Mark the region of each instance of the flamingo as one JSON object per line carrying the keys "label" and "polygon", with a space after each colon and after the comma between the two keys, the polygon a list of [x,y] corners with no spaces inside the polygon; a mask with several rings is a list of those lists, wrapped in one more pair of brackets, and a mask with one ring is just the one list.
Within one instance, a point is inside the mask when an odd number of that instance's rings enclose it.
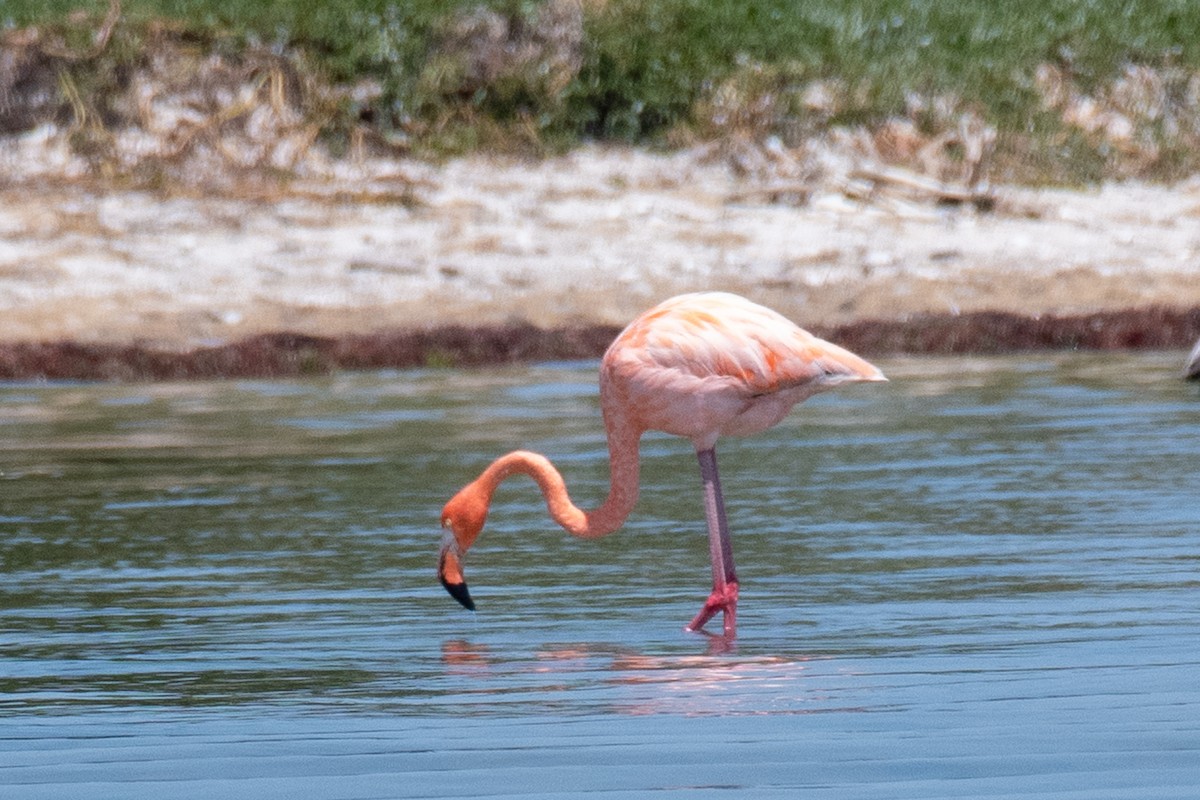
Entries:
{"label": "flamingo", "polygon": [[707,292],[675,296],[641,314],[618,335],[602,357],[599,380],[600,398],[610,458],[610,488],[606,500],[596,509],[584,512],[571,501],[561,474],[544,455],[518,450],[499,457],[445,504],[441,517],[443,532],[438,571],[441,584],[464,608],[475,609],[463,575],[463,558],[483,528],[494,491],[506,478],[520,473],[532,477],[543,493],[550,517],[568,532],[580,538],[600,538],[618,529],[633,511],[639,492],[639,441],[644,432],[653,430],[690,438],[697,455],[703,487],[713,582],[711,594],[684,630],[699,631],[718,612],[722,612],[725,637],[735,636],[738,584],[714,448],[721,435],[747,435],[766,430],[781,421],[793,406],[815,394],[849,382],[887,380],[879,369],[849,351],[811,335],[776,312],[731,293]]}

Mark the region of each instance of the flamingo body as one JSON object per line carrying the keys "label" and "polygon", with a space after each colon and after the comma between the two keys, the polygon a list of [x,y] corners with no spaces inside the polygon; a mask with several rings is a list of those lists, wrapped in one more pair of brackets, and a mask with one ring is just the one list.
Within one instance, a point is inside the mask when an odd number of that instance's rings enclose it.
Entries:
{"label": "flamingo body", "polygon": [[738,586],[716,464],[715,445],[720,436],[756,434],[780,422],[793,406],[816,393],[847,382],[887,380],[877,368],[847,350],[814,337],[774,311],[728,293],[694,293],[671,298],[639,316],[609,345],[600,366],[600,395],[610,454],[610,492],[604,503],[593,511],[582,511],[570,500],[561,475],[544,456],[519,450],[500,457],[447,503],[442,514],[444,537],[438,572],[443,586],[464,605],[473,608],[462,571],[461,560],[483,527],[493,492],[502,480],[516,473],[530,474],[542,490],[550,516],[570,533],[585,538],[603,536],[619,528],[636,504],[638,489],[638,443],[644,431],[655,430],[687,438],[694,444],[700,465],[713,571],[713,592],[687,629],[698,630],[718,611],[724,612],[725,633],[733,636]]}
{"label": "flamingo body", "polygon": [[698,451],[712,447],[721,435],[747,436],[768,429],[783,419],[793,406],[818,392],[850,380],[879,380],[883,376],[875,367],[846,350],[816,338],[776,312],[735,295],[724,293],[697,293],[671,298],[640,316],[617,337],[604,356],[601,367],[601,397],[606,409],[613,403],[644,430],[655,430],[690,438]]}

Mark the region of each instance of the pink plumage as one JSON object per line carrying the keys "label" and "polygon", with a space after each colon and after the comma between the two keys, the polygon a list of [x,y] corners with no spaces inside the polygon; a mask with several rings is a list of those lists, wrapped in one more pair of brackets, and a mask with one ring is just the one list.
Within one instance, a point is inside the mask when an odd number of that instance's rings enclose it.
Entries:
{"label": "pink plumage", "polygon": [[762,431],[778,423],[794,405],[814,394],[849,381],[875,381],[885,379],[878,369],[849,351],[815,337],[772,310],[730,293],[711,292],[681,295],[666,301],[639,316],[617,337],[604,356],[601,369],[602,398],[612,393],[621,413],[628,414],[645,429],[662,431],[691,439],[699,451],[713,446],[720,435],[745,435]]}
{"label": "pink plumage", "polygon": [[603,504],[591,511],[583,511],[570,500],[561,475],[544,456],[517,450],[498,459],[447,503],[442,512],[443,541],[438,574],[445,588],[466,607],[473,608],[462,571],[462,558],[482,529],[494,490],[512,473],[531,475],[542,491],[551,517],[571,534],[586,538],[606,535],[620,527],[636,505],[638,494],[638,444],[644,431],[657,430],[685,437],[693,442],[700,465],[712,563],[713,591],[687,630],[699,631],[716,612],[723,612],[725,636],[735,636],[738,586],[716,463],[715,444],[719,436],[757,433],[778,423],[793,406],[816,393],[850,381],[886,381],[880,370],[847,350],[814,337],[779,314],[736,295],[716,292],[680,295],[641,314],[614,341],[603,357],[600,372],[600,396],[610,455],[610,491]]}

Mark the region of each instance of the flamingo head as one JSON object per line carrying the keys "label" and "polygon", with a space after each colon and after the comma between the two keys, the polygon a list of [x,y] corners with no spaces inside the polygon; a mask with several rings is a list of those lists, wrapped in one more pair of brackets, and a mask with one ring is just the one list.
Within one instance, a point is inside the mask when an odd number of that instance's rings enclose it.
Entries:
{"label": "flamingo head", "polygon": [[472,483],[464,488],[445,505],[441,517],[443,535],[438,567],[439,580],[450,595],[467,609],[474,610],[475,606],[468,590],[462,565],[467,551],[481,532],[487,517],[488,501]]}

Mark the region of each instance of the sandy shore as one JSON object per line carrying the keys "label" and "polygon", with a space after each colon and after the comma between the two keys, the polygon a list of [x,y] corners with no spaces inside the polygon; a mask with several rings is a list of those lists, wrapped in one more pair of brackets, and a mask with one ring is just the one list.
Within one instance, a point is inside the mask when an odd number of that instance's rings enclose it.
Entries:
{"label": "sandy shore", "polygon": [[1076,314],[1158,305],[1200,307],[1200,180],[1174,186],[1116,185],[1083,192],[998,188],[994,210],[984,211],[827,182],[804,188],[804,202],[794,202],[793,189],[769,177],[739,177],[728,163],[695,151],[664,156],[629,150],[585,149],[560,158],[532,163],[471,158],[440,165],[400,162],[345,165],[337,176],[292,183],[287,190],[244,197],[161,196],[52,180],[0,189],[0,341],[139,342],[174,348],[226,342],[257,333],[287,331],[326,336],[452,324],[472,325],[521,321],[537,325],[620,324],[665,295],[700,289],[730,289],[772,306],[804,325],[817,327],[865,319],[898,319],[910,314],[1001,310],[1023,315]]}

